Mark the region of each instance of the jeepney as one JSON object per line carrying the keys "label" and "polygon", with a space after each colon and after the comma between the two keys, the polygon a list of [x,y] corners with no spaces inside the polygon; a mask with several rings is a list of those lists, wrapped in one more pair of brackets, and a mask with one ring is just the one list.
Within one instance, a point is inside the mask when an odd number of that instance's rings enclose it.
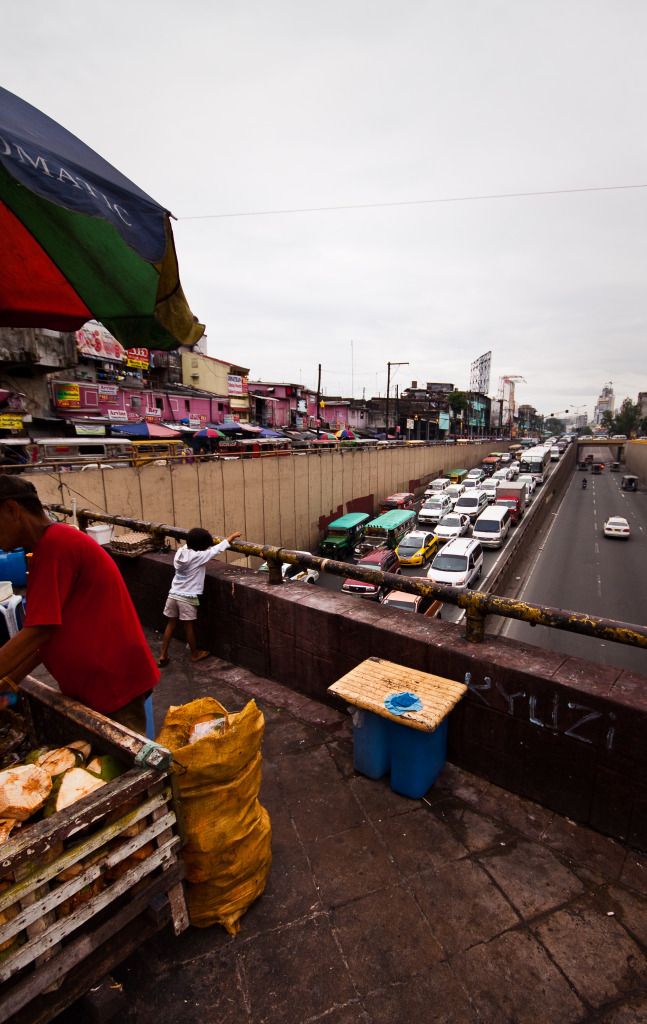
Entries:
{"label": "jeepney", "polygon": [[450,480],[452,484],[463,484],[468,474],[468,470],[464,468],[455,468],[449,470],[448,475]]}
{"label": "jeepney", "polygon": [[319,550],[322,556],[334,559],[343,559],[351,556],[357,544],[361,542],[363,537],[365,524],[369,521],[370,517],[368,513],[348,513],[331,522],[326,529],[326,533],[320,544]]}
{"label": "jeepney", "polygon": [[395,550],[403,536],[415,527],[416,515],[415,510],[405,511],[388,511],[374,519],[366,525],[362,540],[355,547],[355,554],[361,556],[376,548],[381,547]]}

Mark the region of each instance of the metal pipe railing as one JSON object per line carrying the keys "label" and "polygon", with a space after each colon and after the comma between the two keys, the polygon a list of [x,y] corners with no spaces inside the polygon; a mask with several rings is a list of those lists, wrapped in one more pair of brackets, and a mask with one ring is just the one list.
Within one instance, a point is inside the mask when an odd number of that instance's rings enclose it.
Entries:
{"label": "metal pipe railing", "polygon": [[[631,624],[578,612],[520,601],[486,593],[436,585],[422,578],[408,577],[279,547],[236,541],[231,546],[231,550],[249,557],[257,557],[269,563],[269,583],[282,584],[281,563],[286,563],[308,567],[337,576],[355,579],[382,587],[433,598],[464,609],[466,613],[466,640],[477,643],[485,639],[485,617],[492,614],[527,622],[532,626],[541,625],[634,647],[647,648],[647,627]],[[187,530],[166,524],[154,523],[82,509],[76,513],[81,530],[91,521],[108,523],[152,535],[161,547],[166,537],[181,540],[186,538]],[[73,516],[73,509],[59,504],[48,504],[47,508],[59,514]]]}

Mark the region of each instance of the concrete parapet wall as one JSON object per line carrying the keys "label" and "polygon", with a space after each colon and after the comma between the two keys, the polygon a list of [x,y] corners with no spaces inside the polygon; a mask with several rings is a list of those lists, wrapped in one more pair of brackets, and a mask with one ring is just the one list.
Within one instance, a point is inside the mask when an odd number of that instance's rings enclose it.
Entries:
{"label": "concrete parapet wall", "polygon": [[625,471],[640,477],[641,484],[641,488],[647,487],[647,441],[632,441],[625,444],[624,448],[626,468]]}
{"label": "concrete parapet wall", "polygon": [[[405,665],[462,681],[469,672],[469,693],[450,720],[450,759],[465,768],[567,816],[642,849],[647,849],[647,679],[628,672],[491,636],[478,645],[466,642],[462,628],[448,622],[430,621],[297,583],[273,586],[256,573],[212,562],[207,569],[206,589],[199,620],[200,642],[218,656],[282,683],[308,696],[330,703],[327,686],[372,654]],[[144,624],[162,629],[162,609],[172,574],[170,555],[149,555],[136,560],[118,559]]]}
{"label": "concrete parapet wall", "polygon": [[[70,506],[74,498],[80,508],[187,528],[200,525],[219,537],[238,530],[250,542],[302,549],[314,548],[326,523],[347,511],[373,512],[384,498],[397,491],[419,491],[441,470],[459,466],[467,469],[479,464],[496,443],[459,445],[397,446],[390,448],[343,448],[275,457],[208,461],[190,464],[48,473],[37,472],[30,475],[43,501]],[[245,557],[231,553],[227,560],[246,564]]]}

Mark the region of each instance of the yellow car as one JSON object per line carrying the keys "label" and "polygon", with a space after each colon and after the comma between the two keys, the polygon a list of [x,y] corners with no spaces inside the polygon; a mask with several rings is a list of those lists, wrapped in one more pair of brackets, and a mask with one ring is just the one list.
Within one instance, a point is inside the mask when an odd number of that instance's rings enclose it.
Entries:
{"label": "yellow car", "polygon": [[396,548],[396,552],[400,565],[423,566],[436,552],[440,543],[439,539],[433,532],[419,531],[414,531],[404,536]]}

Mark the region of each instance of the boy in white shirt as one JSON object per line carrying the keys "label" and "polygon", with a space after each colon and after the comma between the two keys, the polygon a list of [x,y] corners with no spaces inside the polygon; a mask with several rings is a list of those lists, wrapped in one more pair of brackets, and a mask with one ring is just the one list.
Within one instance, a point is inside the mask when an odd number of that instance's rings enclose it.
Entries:
{"label": "boy in white shirt", "polygon": [[203,594],[206,568],[206,564],[218,554],[228,549],[231,543],[240,536],[239,532],[232,533],[224,541],[214,545],[212,536],[203,528],[193,528],[187,532],[186,544],[178,549],[174,558],[175,573],[164,609],[164,614],[168,621],[164,632],[158,666],[165,667],[169,662],[168,649],[179,619],[184,623],[186,637],[191,653],[191,661],[196,662],[209,657],[210,651],[197,649],[194,625],[199,604],[199,597]]}

